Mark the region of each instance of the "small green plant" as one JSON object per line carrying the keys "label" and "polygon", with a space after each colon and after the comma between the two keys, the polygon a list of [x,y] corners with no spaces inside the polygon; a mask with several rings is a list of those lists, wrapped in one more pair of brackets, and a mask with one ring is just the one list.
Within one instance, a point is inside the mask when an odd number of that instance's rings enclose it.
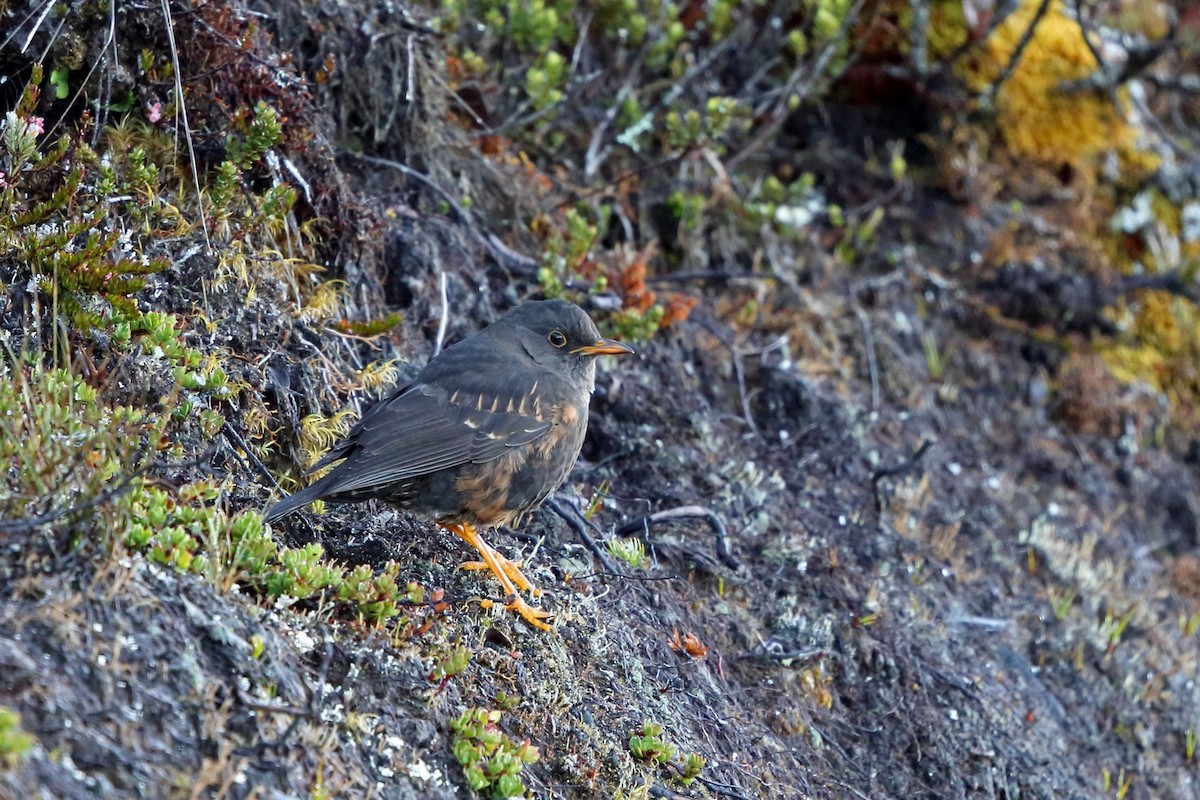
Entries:
{"label": "small green plant", "polygon": [[646,721],[642,726],[640,734],[631,735],[628,746],[631,754],[637,759],[646,763],[654,765],[662,765],[670,761],[675,753],[675,748],[660,737],[663,731],[662,725]]}
{"label": "small green plant", "polygon": [[609,554],[625,563],[635,570],[645,569],[649,561],[645,547],[641,540],[634,537],[615,538],[608,541],[606,547]]}
{"label": "small green plant", "polygon": [[1119,618],[1115,617],[1111,610],[1107,611],[1104,621],[1101,626],[1101,631],[1107,642],[1107,650],[1110,655],[1120,643],[1124,632],[1136,613],[1137,607],[1133,605]]}
{"label": "small green plant", "polygon": [[[265,246],[270,247],[288,223],[288,217],[298,198],[296,190],[286,183],[274,183],[259,195],[250,195],[244,184],[245,178],[256,168],[268,151],[277,146],[283,139],[283,128],[277,112],[265,102],[259,102],[252,110],[239,113],[233,121],[234,131],[227,136],[226,146],[227,158],[215,168],[204,191],[204,206],[211,214],[216,240],[233,246],[237,238],[251,232],[266,233]],[[245,281],[247,277],[241,252],[235,250],[223,254],[222,262]]]}
{"label": "small green plant", "polygon": [[697,753],[689,753],[685,757],[678,779],[685,786],[690,785],[699,775],[707,761]]}
{"label": "small green plant", "polygon": [[339,599],[355,605],[364,619],[377,623],[397,615],[402,597],[397,582],[401,565],[390,560],[379,574],[375,574],[371,568],[365,565],[357,566],[343,577],[337,591]]}
{"label": "small green plant", "polygon": [[1185,758],[1190,764],[1194,759],[1198,742],[1200,738],[1192,727],[1185,732]]}
{"label": "small green plant", "polygon": [[585,215],[573,208],[566,211],[565,230],[549,237],[545,244],[541,268],[538,272],[538,279],[547,298],[553,299],[562,297],[567,285],[584,276],[581,270],[587,260],[599,234],[598,227],[589,222]]}
{"label": "small green plant", "polygon": [[12,768],[18,762],[20,758],[32,748],[35,742],[34,738],[22,730],[20,724],[20,716],[14,711],[6,707],[0,706],[0,763]]}
{"label": "small green plant", "polygon": [[232,574],[260,575],[265,571],[278,551],[277,543],[265,529],[262,515],[256,512],[246,512],[235,517],[229,527],[230,539],[227,551],[229,555],[226,570]]}
{"label": "small green plant", "polygon": [[1134,777],[1132,774],[1128,774],[1124,768],[1121,768],[1115,777],[1116,779],[1114,784],[1114,776],[1107,768],[1103,768],[1102,772],[1103,786],[1103,791],[1106,792],[1114,791],[1115,800],[1124,800],[1127,796],[1132,784]]}
{"label": "small green plant", "polygon": [[604,503],[610,492],[611,488],[611,481],[605,479],[595,491],[589,499],[588,503],[583,513],[584,518],[588,520],[593,520],[603,507]]}
{"label": "small green plant", "polygon": [[646,341],[652,338],[659,329],[665,315],[665,310],[661,304],[655,304],[644,311],[628,308],[614,314],[611,318],[609,326],[617,337],[625,341],[635,342]]}
{"label": "small green plant", "polygon": [[939,347],[936,339],[932,333],[926,332],[921,337],[923,347],[925,354],[928,374],[930,379],[934,381],[940,381],[944,374],[946,363],[946,355]]}
{"label": "small green plant", "polygon": [[436,661],[430,675],[430,680],[445,682],[449,678],[460,674],[466,669],[473,654],[469,647],[462,645],[456,645]]}
{"label": "small green plant", "polygon": [[471,788],[492,798],[505,798],[526,797],[526,790],[520,776],[523,766],[536,762],[539,757],[538,749],[526,741],[515,743],[499,728],[502,711],[482,708],[472,708],[463,712],[457,720],[450,722],[453,732],[452,751],[463,769],[465,777]]}
{"label": "small green plant", "polygon": [[629,740],[629,750],[632,756],[647,765],[669,770],[675,780],[685,786],[690,785],[698,777],[706,762],[703,757],[695,753],[685,754],[681,762],[674,762],[676,748],[662,738],[663,728],[660,724],[644,721],[640,733],[632,734]]}
{"label": "small green plant", "polygon": [[682,760],[675,762],[676,747],[662,738],[662,726],[654,722],[643,722],[641,733],[636,733],[629,738],[629,754],[644,764],[669,771],[674,779],[684,786],[690,786],[704,768],[704,757],[697,753],[685,753]]}
{"label": "small green plant", "polygon": [[695,231],[700,229],[704,211],[707,204],[707,198],[703,195],[676,189],[668,198],[668,205],[671,211],[678,221],[681,229],[685,231]]}
{"label": "small green plant", "polygon": [[253,168],[267,151],[281,142],[283,135],[282,125],[275,110],[261,100],[255,107],[245,127],[245,133],[241,136],[230,135],[227,139],[226,148],[227,160],[240,170],[245,171]]}
{"label": "small green plant", "polygon": [[540,110],[550,107],[563,99],[564,95],[562,87],[565,82],[566,75],[565,71],[567,63],[563,56],[552,50],[545,53],[539,61],[529,68],[526,74],[526,91],[535,109]]}
{"label": "small green plant", "polygon": [[310,543],[301,548],[285,550],[279,553],[279,561],[280,569],[269,576],[266,587],[269,595],[277,597],[284,595],[299,599],[310,597],[335,584],[341,577],[336,567],[323,562],[324,550],[320,543]]}
{"label": "small green plant", "polygon": [[835,253],[842,262],[848,265],[853,265],[857,263],[860,255],[873,249],[878,229],[885,217],[885,212],[882,206],[877,207],[861,222],[846,218],[842,208],[832,205],[827,209],[832,226],[842,229],[842,238],[835,247]]}
{"label": "small green plant", "polygon": [[1051,589],[1049,594],[1056,619],[1060,621],[1065,620],[1076,598],[1076,592],[1073,588],[1062,592]]}

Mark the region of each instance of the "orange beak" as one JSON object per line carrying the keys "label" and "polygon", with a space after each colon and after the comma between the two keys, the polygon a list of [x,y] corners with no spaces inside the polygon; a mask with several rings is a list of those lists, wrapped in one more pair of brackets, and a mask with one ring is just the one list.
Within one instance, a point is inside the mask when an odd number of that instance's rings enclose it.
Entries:
{"label": "orange beak", "polygon": [[634,350],[630,347],[622,342],[610,339],[600,339],[594,344],[576,348],[570,352],[574,355],[584,355],[588,356],[633,354]]}

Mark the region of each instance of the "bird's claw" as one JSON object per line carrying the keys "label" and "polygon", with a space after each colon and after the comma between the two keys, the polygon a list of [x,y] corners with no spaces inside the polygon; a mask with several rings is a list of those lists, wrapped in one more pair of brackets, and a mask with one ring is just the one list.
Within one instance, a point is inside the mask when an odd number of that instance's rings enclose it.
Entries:
{"label": "bird's claw", "polygon": [[[542,590],[533,585],[523,574],[520,569],[523,563],[522,561],[512,562],[493,549],[492,551],[495,555],[499,564],[507,576],[516,587],[534,597],[542,596]],[[462,564],[461,568],[467,570],[480,570],[491,569],[485,561],[470,561]]]}
{"label": "bird's claw", "polygon": [[[552,618],[552,614],[530,605],[520,595],[518,590],[526,592],[537,598],[542,593],[524,576],[520,569],[520,562],[513,563],[492,548],[481,538],[473,526],[465,524],[444,526],[473,546],[479,553],[483,560],[464,563],[462,568],[475,570],[480,569],[488,569],[498,580],[505,592],[505,608],[516,613],[533,626],[546,632],[552,629],[544,620]],[[494,603],[489,600],[482,603],[483,607],[490,608]]]}
{"label": "bird's claw", "polygon": [[[553,619],[553,614],[540,608],[530,605],[518,595],[512,593],[505,602],[505,608],[518,614],[530,624],[544,631],[549,631],[553,628],[543,620]],[[495,606],[496,601],[485,599],[480,601],[481,608],[489,609]]]}

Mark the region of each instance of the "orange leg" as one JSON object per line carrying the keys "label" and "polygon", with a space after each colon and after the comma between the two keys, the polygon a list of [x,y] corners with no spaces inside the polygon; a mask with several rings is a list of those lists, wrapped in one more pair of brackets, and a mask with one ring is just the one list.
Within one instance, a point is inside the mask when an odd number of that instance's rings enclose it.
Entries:
{"label": "orange leg", "polygon": [[[480,539],[480,544],[489,549],[508,577],[518,589],[530,593],[533,597],[538,597],[543,593],[540,589],[534,586],[523,574],[520,569],[522,562],[513,562],[509,560],[493,548],[488,545]],[[484,561],[472,561],[461,564],[462,569],[473,570],[491,569],[490,565]]]}
{"label": "orange leg", "polygon": [[506,593],[506,607],[517,613],[533,626],[548,631],[552,628],[543,621],[553,615],[530,605],[519,595],[517,587],[535,594],[540,594],[521,572],[518,566],[491,548],[478,533],[473,525],[466,523],[439,523],[442,527],[458,536],[477,550],[482,558],[482,562],[468,562],[462,566],[469,569],[489,569],[499,582]]}

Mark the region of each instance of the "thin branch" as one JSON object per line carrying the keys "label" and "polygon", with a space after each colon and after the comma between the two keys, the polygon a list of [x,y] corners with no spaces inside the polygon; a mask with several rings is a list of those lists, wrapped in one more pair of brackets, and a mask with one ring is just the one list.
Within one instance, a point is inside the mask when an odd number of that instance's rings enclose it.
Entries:
{"label": "thin branch", "polygon": [[881,467],[875,470],[871,476],[872,485],[876,485],[885,478],[906,474],[919,468],[921,461],[933,443],[931,440],[923,440],[917,449],[911,456],[897,464],[890,467]]}
{"label": "thin branch", "polygon": [[618,577],[625,577],[621,571],[613,564],[605,550],[596,541],[587,530],[575,509],[555,498],[551,498],[544,502],[546,506],[552,510],[572,527],[578,537],[589,549],[599,562],[605,572]]}
{"label": "thin branch", "polygon": [[[207,249],[211,253],[213,249],[209,236],[193,139],[187,113],[187,108],[182,85],[181,68],[174,32],[174,25],[168,0],[161,0],[168,42],[172,57],[174,88],[176,93],[178,118],[182,120],[182,129],[187,147],[194,188],[196,193],[198,211]],[[179,128],[177,119],[177,132]]]}
{"label": "thin branch", "polygon": [[1047,12],[1051,0],[1042,0],[1035,14],[1028,27],[1023,33],[1006,66],[989,88],[988,97],[989,106],[994,104],[1000,87],[1010,78],[1023,55],[1025,49],[1031,40],[1037,26]]}
{"label": "thin branch", "polygon": [[855,311],[859,319],[864,335],[864,346],[866,350],[871,390],[871,411],[879,410],[881,403],[881,395],[875,350],[875,343],[869,317],[861,307],[856,307]]}
{"label": "thin branch", "polygon": [[[257,456],[250,448],[242,436],[227,422],[222,425],[221,432],[227,439],[232,439],[234,443],[238,445],[248,460],[252,462],[260,476],[266,479],[278,490],[282,491],[282,488],[271,473]],[[234,448],[233,454],[238,457],[238,451]]]}
{"label": "thin branch", "polygon": [[777,277],[770,275],[765,275],[749,272],[735,272],[716,270],[679,272],[660,275],[648,276],[644,279],[646,283],[680,283],[692,281],[722,281],[726,282],[747,281],[765,283],[774,282]]}
{"label": "thin branch", "polygon": [[313,711],[295,706],[277,704],[256,700],[240,687],[236,688],[236,693],[240,702],[247,707],[259,711],[283,714],[295,717],[311,717],[315,715]]}
{"label": "thin branch", "polygon": [[[40,28],[45,19],[56,4],[53,0],[49,0],[45,4],[41,13],[31,28],[27,37],[21,48],[23,54],[30,46],[34,37]],[[14,36],[16,32],[14,29]]]}
{"label": "thin branch", "polygon": [[449,314],[447,292],[447,279],[444,271],[439,270],[439,293],[441,310],[432,357],[436,357],[441,352],[447,327]]}
{"label": "thin branch", "polygon": [[710,509],[701,506],[693,505],[660,511],[623,524],[614,533],[619,536],[628,535],[639,530],[648,533],[650,526],[663,522],[687,518],[704,518],[716,534],[715,550],[719,559],[729,568],[735,570],[740,569],[741,563],[733,553],[726,528],[720,517]]}

